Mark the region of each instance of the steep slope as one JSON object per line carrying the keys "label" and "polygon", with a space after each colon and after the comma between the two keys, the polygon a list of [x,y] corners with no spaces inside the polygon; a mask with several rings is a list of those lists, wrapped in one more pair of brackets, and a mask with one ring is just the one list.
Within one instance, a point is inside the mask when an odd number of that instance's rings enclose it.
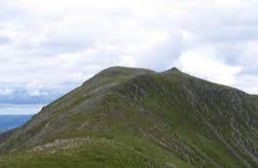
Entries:
{"label": "steep slope", "polygon": [[[101,72],[86,82],[80,87],[44,108],[25,125],[18,129],[0,136],[0,149],[2,153],[0,164],[6,167],[47,167],[51,165],[58,167],[150,167],[253,167],[258,167],[257,147],[258,141],[258,100],[257,96],[247,94],[236,89],[202,80],[181,72],[175,68],[161,73],[157,73],[149,70],[118,67],[112,67]],[[71,160],[67,164],[66,160]]]}

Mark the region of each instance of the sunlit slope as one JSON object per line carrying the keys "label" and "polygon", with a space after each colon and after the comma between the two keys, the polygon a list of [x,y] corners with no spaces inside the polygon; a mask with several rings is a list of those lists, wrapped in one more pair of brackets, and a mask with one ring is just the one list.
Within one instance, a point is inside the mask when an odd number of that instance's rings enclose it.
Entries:
{"label": "sunlit slope", "polygon": [[258,160],[256,152],[258,141],[257,127],[258,109],[257,97],[232,88],[212,83],[193,77],[181,72],[174,68],[166,72],[158,73],[149,70],[115,67],[104,70],[86,82],[80,87],[44,108],[24,126],[12,132],[8,132],[0,137],[2,157],[0,159],[0,166],[5,167],[42,167],[84,167],[190,167],[258,167]]}

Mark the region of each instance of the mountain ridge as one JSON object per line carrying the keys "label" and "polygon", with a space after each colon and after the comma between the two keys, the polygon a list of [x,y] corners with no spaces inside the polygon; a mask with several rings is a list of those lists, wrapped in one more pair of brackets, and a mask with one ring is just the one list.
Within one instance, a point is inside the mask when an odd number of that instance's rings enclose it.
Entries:
{"label": "mountain ridge", "polygon": [[[18,129],[0,136],[0,150],[8,153],[11,151],[19,153],[27,150],[40,149],[48,156],[48,151],[57,150],[64,144],[70,146],[72,142],[89,148],[88,143],[92,139],[97,143],[108,145],[114,143],[114,149],[131,158],[137,154],[146,159],[140,160],[138,166],[147,167],[189,167],[254,167],[258,165],[257,153],[258,135],[257,125],[258,117],[258,110],[257,97],[227,86],[215,84],[186,74],[175,68],[160,73],[149,70],[118,67],[112,67],[102,71],[65,96],[45,107],[25,125]],[[123,163],[107,163],[108,166],[121,167]],[[100,148],[97,144],[98,152],[103,152],[110,149]],[[100,164],[94,161],[86,159],[85,163]],[[104,162],[108,162],[109,157],[103,153]],[[41,163],[44,158],[33,158]],[[150,151],[156,149],[159,156]],[[124,162],[125,158],[114,156]],[[71,147],[71,152],[79,149]],[[130,162],[131,167],[135,167],[134,163]],[[122,153],[121,148],[127,152]],[[11,160],[9,164],[16,163]],[[139,144],[143,146],[142,150]]]}

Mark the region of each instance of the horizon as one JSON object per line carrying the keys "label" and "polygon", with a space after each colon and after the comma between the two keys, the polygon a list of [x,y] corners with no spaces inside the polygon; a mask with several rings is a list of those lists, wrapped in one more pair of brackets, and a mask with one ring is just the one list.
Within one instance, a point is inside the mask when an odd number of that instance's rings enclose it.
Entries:
{"label": "horizon", "polygon": [[258,20],[258,1],[250,0],[230,0],[226,1],[218,0],[212,0],[208,2],[204,0],[184,1],[153,0],[151,4],[148,0],[134,0],[126,1],[112,0],[108,1],[100,0],[93,1],[85,0],[76,0],[72,1],[66,0],[25,0],[5,1],[1,1],[0,12],[0,114],[35,114],[44,106],[77,87],[98,72],[112,66],[122,66],[146,68],[159,72],[175,67],[188,74],[213,82],[236,88],[251,94],[258,94]]}

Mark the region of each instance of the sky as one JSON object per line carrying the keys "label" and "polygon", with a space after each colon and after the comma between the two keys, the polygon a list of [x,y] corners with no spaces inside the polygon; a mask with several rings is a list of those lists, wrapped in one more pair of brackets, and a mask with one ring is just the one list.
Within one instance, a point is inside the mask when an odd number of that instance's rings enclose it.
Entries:
{"label": "sky", "polygon": [[76,87],[102,69],[112,66],[123,66],[148,68],[160,72],[175,67],[189,74],[215,82],[235,87],[251,94],[258,94],[258,0],[138,0],[25,0],[0,0],[0,114],[29,114],[38,112],[40,108]]}

